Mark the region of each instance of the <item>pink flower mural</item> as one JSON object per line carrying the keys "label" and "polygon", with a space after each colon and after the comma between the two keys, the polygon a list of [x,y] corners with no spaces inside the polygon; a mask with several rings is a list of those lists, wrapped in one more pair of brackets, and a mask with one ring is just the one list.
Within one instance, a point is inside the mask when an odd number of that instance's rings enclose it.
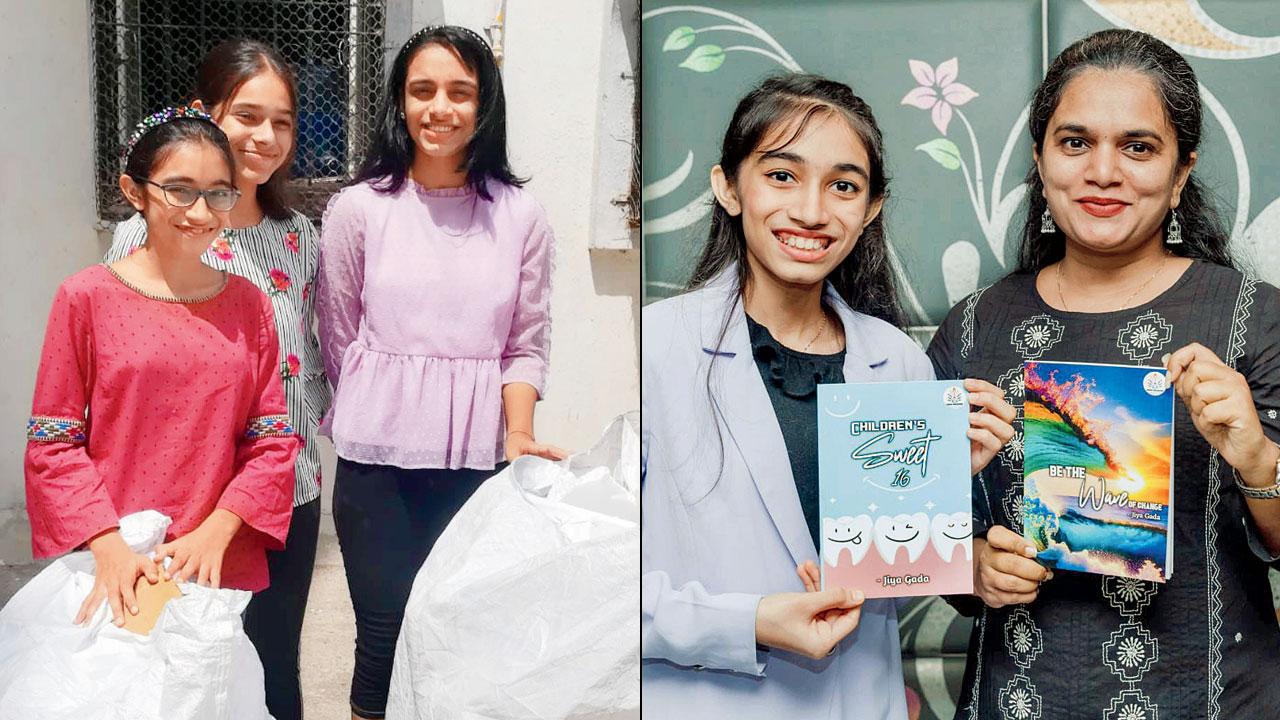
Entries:
{"label": "pink flower mural", "polygon": [[956,81],[958,74],[958,58],[950,58],[934,68],[927,63],[916,59],[908,60],[910,70],[919,85],[908,92],[900,103],[931,111],[932,122],[941,134],[945,135],[953,115],[953,107],[962,106],[979,95],[969,87]]}

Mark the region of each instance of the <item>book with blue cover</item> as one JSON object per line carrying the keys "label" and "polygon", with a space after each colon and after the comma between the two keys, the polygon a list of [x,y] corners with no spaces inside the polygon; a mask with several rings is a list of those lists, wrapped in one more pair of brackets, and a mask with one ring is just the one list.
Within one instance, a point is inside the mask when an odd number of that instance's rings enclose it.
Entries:
{"label": "book with blue cover", "polygon": [[1174,392],[1163,367],[1029,361],[1024,364],[1023,448],[1024,462],[1023,533],[1038,550],[1038,559],[1047,567],[1165,582],[1173,572],[1173,452]]}
{"label": "book with blue cover", "polygon": [[834,586],[862,590],[868,598],[972,593],[972,482],[970,474],[969,400],[960,380],[945,381],[825,384],[818,385],[818,419],[821,544],[820,564],[823,588]]}

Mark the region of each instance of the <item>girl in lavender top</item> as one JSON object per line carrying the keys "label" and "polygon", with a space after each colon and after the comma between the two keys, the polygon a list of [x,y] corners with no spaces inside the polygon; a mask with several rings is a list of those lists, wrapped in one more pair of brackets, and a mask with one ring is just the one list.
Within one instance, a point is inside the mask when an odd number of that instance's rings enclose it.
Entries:
{"label": "girl in lavender top", "polygon": [[534,440],[533,405],[543,394],[547,371],[552,234],[543,211],[510,169],[506,155],[505,102],[498,67],[489,46],[472,31],[452,26],[431,26],[416,33],[397,54],[384,96],[379,130],[354,185],[334,196],[324,216],[316,311],[326,372],[334,386],[334,402],[321,430],[331,435],[339,458],[334,489],[334,517],[357,621],[356,655],[351,694],[353,718],[384,717],[394,649],[413,578],[440,533],[477,486],[508,461],[526,453],[559,460],[565,452]]}

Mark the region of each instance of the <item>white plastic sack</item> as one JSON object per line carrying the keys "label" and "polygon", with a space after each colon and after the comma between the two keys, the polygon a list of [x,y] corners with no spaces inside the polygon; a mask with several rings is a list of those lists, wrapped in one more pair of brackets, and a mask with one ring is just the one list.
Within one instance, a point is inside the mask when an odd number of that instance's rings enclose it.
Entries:
{"label": "white plastic sack", "polygon": [[639,717],[639,465],[638,412],[616,418],[594,449],[557,463],[525,456],[484,483],[452,520],[415,578],[396,652],[387,713],[388,720],[552,720],[620,720]]}
{"label": "white plastic sack", "polygon": [[[52,720],[271,720],[264,701],[263,671],[257,652],[243,632],[241,614],[252,596],[248,591],[204,588],[194,583],[179,584],[184,595],[167,602],[149,636],[141,636],[114,625],[105,602],[86,626],[74,626],[72,620],[92,589],[94,562],[90,551],[71,553],[52,563],[20,590],[0,612],[0,718],[38,718]],[[145,511],[121,518],[120,529],[127,544],[138,553],[149,553],[162,541],[171,519],[158,512]]]}

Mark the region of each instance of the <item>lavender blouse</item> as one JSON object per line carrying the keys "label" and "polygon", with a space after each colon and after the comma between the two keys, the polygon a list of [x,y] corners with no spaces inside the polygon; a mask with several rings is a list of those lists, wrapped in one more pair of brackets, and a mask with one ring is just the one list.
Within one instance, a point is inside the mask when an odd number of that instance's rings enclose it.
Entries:
{"label": "lavender blouse", "polygon": [[553,237],[542,209],[527,191],[491,181],[492,203],[468,189],[428,190],[410,180],[395,194],[384,194],[361,182],[333,196],[323,218],[316,309],[323,362],[334,389],[334,400],[320,430],[332,438],[338,455],[352,461],[409,468],[490,469],[505,456],[501,386],[522,381],[544,394],[550,331],[549,304]]}

